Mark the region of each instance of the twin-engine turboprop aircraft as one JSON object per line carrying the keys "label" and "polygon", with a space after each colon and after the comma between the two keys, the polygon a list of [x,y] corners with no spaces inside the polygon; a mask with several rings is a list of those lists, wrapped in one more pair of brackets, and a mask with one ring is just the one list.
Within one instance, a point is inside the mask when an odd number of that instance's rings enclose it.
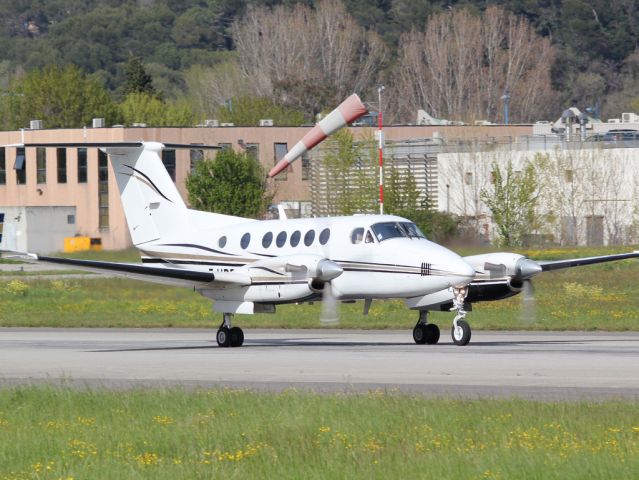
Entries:
{"label": "twin-engine turboprop aircraft", "polygon": [[[108,154],[115,174],[132,240],[141,253],[142,265],[80,260],[30,255],[35,260],[73,265],[91,270],[110,271],[132,278],[192,288],[213,301],[213,309],[222,313],[223,320],[217,332],[217,342],[220,347],[241,346],[244,340],[243,330],[233,324],[234,314],[275,313],[276,305],[321,300],[328,305],[338,301],[363,300],[366,314],[373,299],[401,298],[410,308],[420,311],[413,333],[414,341],[419,344],[436,344],[441,336],[438,326],[428,322],[428,311],[449,310],[456,312],[451,332],[454,344],[465,345],[470,341],[471,329],[465,318],[469,306],[476,302],[502,299],[519,293],[534,275],[547,270],[639,257],[639,252],[554,262],[536,262],[513,253],[494,253],[463,258],[444,247],[429,241],[411,220],[393,215],[360,215],[345,217],[267,220],[262,221],[188,209],[161,161],[162,148],[193,148],[187,145],[167,145],[151,142],[130,142],[114,144],[24,144],[25,147],[68,146],[99,147]],[[308,133],[269,174],[274,175],[333,132],[367,111],[354,94]]]}

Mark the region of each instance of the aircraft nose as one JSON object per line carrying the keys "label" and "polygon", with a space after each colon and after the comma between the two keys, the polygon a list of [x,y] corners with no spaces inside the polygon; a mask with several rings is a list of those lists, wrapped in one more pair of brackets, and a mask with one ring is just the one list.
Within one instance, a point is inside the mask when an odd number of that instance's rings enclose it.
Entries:
{"label": "aircraft nose", "polygon": [[460,257],[451,253],[444,259],[434,266],[446,279],[448,286],[457,287],[461,287],[470,283],[474,278],[476,273],[474,268]]}
{"label": "aircraft nose", "polygon": [[451,286],[455,287],[459,287],[464,286],[471,282],[474,278],[476,273],[474,268],[460,257],[453,262],[451,262],[450,269],[451,275],[454,279],[454,283],[451,283]]}

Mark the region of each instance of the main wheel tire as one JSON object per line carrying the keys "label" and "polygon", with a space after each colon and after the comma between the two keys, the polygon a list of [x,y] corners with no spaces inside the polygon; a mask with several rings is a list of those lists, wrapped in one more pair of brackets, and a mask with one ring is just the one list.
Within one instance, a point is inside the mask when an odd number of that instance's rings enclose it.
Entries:
{"label": "main wheel tire", "polygon": [[413,330],[413,338],[416,344],[425,344],[427,341],[427,336],[425,327],[426,325],[420,323],[415,326]]}
{"label": "main wheel tire", "polygon": [[230,330],[230,346],[233,347],[238,347],[242,346],[244,339],[244,335],[242,329],[239,327],[232,327]]}
{"label": "main wheel tire", "polygon": [[231,344],[231,336],[229,328],[224,326],[217,331],[216,338],[219,347],[229,347]]}
{"label": "main wheel tire", "polygon": [[466,321],[462,320],[457,320],[457,327],[453,326],[451,330],[451,334],[454,344],[460,346],[464,346],[468,344],[471,338],[471,329],[469,325]]}
{"label": "main wheel tire", "polygon": [[440,338],[440,331],[439,327],[435,324],[430,323],[425,325],[424,324],[425,342],[427,344],[437,344]]}

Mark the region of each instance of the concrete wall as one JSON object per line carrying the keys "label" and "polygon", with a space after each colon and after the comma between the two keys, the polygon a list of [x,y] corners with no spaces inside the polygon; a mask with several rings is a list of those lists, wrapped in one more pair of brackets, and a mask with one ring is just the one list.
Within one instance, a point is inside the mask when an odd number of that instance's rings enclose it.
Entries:
{"label": "concrete wall", "polygon": [[0,207],[0,213],[4,213],[4,220],[3,237],[0,245],[2,249],[46,254],[63,250],[64,238],[75,236],[77,232],[75,207],[69,206],[67,207]]}

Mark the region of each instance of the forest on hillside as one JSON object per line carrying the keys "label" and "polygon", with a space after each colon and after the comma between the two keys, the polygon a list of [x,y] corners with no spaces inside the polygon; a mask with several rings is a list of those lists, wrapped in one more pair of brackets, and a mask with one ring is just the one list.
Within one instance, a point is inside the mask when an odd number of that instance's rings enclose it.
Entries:
{"label": "forest on hillside", "polygon": [[[503,94],[510,94],[510,122],[555,120],[567,106],[590,107],[604,119],[639,110],[639,5],[636,1],[528,0],[299,0],[0,0],[0,127],[12,129],[25,120],[16,111],[33,116],[39,113],[28,99],[40,89],[55,91],[54,82],[69,84],[70,78],[87,83],[83,95],[92,97],[95,105],[105,105],[103,88],[114,105],[110,119],[124,121],[132,119],[149,123],[187,123],[205,118],[217,118],[242,124],[253,124],[256,118],[275,117],[280,124],[312,121],[315,114],[331,108],[354,90],[370,103],[376,101],[378,84],[386,85],[384,110],[389,122],[414,122],[419,107],[439,118],[468,121],[478,120],[503,121]],[[151,88],[131,89],[131,66],[139,61],[138,74],[152,82]],[[175,111],[175,115],[151,117],[164,106]]]}

